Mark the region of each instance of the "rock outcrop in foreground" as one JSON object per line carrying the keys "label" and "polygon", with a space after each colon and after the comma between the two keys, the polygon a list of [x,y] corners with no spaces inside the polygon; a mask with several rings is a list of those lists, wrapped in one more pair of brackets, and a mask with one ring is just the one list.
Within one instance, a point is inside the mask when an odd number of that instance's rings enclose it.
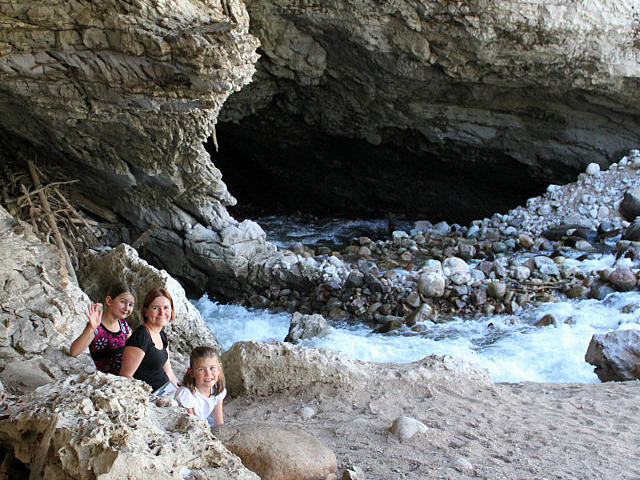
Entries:
{"label": "rock outcrop in foreground", "polygon": [[75,337],[80,333],[86,324],[84,313],[90,298],[69,280],[62,255],[52,246],[41,242],[33,233],[29,225],[17,221],[0,206],[0,284],[2,291],[0,298],[0,381],[9,392],[24,392],[73,373],[85,372],[88,358],[80,360],[65,355],[64,351]]}
{"label": "rock outcrop in foreground", "polygon": [[0,422],[0,439],[4,445],[13,444],[15,457],[30,467],[32,473],[48,479],[95,479],[108,480],[153,478],[158,480],[187,478],[196,479],[220,479],[227,478],[253,480],[260,478],[250,471],[213,436],[207,424],[186,413],[183,408],[158,400],[154,403],[150,398],[150,388],[142,382],[100,373],[87,376],[74,375],[63,381],[41,387],[33,393],[10,404],[7,410],[9,418]]}
{"label": "rock outcrop in foreground", "polygon": [[280,342],[236,342],[223,356],[228,390],[234,395],[265,396],[286,392],[296,393],[304,391],[332,391],[353,392],[379,388],[383,384],[390,388],[396,383],[404,388],[428,391],[431,385],[436,385],[438,389],[462,394],[491,385],[490,377],[486,371],[465,361],[449,357],[430,356],[418,361],[405,364],[384,364],[363,362],[331,350],[306,348]]}

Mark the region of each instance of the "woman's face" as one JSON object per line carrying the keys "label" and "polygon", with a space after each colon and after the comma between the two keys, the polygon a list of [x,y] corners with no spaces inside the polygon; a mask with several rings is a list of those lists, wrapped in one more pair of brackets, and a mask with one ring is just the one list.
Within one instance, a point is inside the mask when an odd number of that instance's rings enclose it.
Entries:
{"label": "woman's face", "polygon": [[145,323],[158,328],[162,328],[170,321],[172,314],[171,302],[167,297],[161,296],[157,296],[145,310]]}

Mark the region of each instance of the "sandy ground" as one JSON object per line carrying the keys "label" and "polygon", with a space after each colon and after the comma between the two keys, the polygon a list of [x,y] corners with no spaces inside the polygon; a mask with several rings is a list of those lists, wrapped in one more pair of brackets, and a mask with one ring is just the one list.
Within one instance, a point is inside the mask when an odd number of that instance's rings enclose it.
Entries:
{"label": "sandy ground", "polygon": [[[338,462],[338,479],[346,468],[360,467],[366,479],[461,479],[474,478],[497,479],[640,479],[640,435],[636,423],[639,414],[640,382],[599,384],[547,384],[525,383],[470,387],[462,394],[441,388],[415,387],[374,391],[334,392],[318,389],[296,393],[289,392],[260,398],[231,398],[224,402],[226,423],[263,421],[294,425],[316,436],[335,452]],[[400,416],[411,416],[427,425],[428,430],[402,442],[388,431],[394,419]],[[311,407],[317,414],[305,421],[298,412],[301,406]]]}

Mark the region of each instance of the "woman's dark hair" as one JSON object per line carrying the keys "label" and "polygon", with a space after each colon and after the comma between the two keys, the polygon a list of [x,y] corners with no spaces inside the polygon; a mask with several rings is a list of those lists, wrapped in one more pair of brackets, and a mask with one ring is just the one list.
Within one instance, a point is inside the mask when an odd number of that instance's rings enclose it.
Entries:
{"label": "woman's dark hair", "polygon": [[142,303],[141,310],[141,317],[144,324],[148,320],[146,319],[145,312],[153,301],[157,298],[163,296],[167,298],[170,302],[171,308],[171,317],[170,321],[173,321],[175,317],[175,310],[173,300],[171,296],[167,290],[161,287],[158,287],[151,290],[146,294]]}
{"label": "woman's dark hair", "polygon": [[[215,358],[218,368],[218,379],[213,388],[213,395],[219,395],[225,388],[226,384],[221,362],[216,352],[213,348],[206,346],[198,346],[193,349],[190,355],[190,369],[196,368],[198,361],[205,358]],[[195,378],[190,374],[188,369],[183,378],[183,385],[187,387],[195,394],[196,385],[195,384]]]}
{"label": "woman's dark hair", "polygon": [[123,282],[117,282],[110,287],[108,291],[106,296],[108,296],[113,299],[120,295],[124,293],[129,293],[133,296],[135,301],[135,294],[133,290],[127,283]]}

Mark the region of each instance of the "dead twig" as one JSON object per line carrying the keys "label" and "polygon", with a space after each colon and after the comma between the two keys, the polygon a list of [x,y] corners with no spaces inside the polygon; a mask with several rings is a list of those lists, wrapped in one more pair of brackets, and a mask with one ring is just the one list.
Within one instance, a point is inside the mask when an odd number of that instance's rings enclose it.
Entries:
{"label": "dead twig", "polygon": [[153,232],[159,226],[155,223],[152,223],[150,227],[144,232],[133,242],[131,246],[135,249],[137,250],[144,242]]}
{"label": "dead twig", "polygon": [[[67,270],[67,273],[75,285],[78,285],[78,281],[76,277],[74,269],[63,239],[57,226],[54,214],[51,210],[45,191],[41,189],[38,195],[46,213],[49,226],[53,232],[56,243],[63,255]],[[37,191],[41,186],[37,171],[33,161],[28,160],[27,164]]]}

